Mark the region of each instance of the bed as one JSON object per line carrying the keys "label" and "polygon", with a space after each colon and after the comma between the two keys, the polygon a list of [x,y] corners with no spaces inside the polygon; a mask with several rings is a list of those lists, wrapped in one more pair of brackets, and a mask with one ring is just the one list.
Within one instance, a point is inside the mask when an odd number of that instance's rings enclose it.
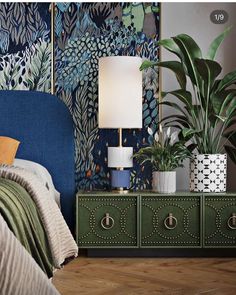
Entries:
{"label": "bed", "polygon": [[[58,207],[54,201],[46,197],[49,194],[44,186],[38,180],[35,176],[20,168],[12,167],[0,167],[0,178],[7,178],[7,181],[12,181],[17,182],[25,190],[30,193],[34,202],[38,207],[43,222],[46,222],[46,234],[50,237],[49,242],[50,246],[54,251],[56,263],[56,267],[59,268],[65,258],[76,257],[78,249],[68,228],[73,232],[74,200],[75,195],[74,142],[73,123],[72,118],[66,106],[55,96],[41,92],[27,91],[0,91],[0,136],[5,136],[15,138],[21,142],[17,154],[17,158],[28,160],[40,164],[50,172],[54,184],[56,188],[60,193],[61,210],[65,220],[61,217],[61,213]],[[10,261],[14,271],[14,276],[12,273],[8,282],[1,272],[0,285],[0,289],[3,285],[6,294],[16,294],[17,287],[17,294],[22,294],[27,295],[34,290],[34,294],[57,294],[57,292],[39,267],[15,237],[4,222],[0,214],[0,221],[2,225],[0,228],[0,245],[0,272]],[[23,261],[14,266],[14,260],[17,253],[21,253],[20,259]],[[24,277],[19,282],[19,275],[24,271]],[[18,279],[18,286],[14,286],[14,281]],[[57,244],[59,249],[54,248]],[[30,179],[30,181],[25,181],[25,179]],[[5,244],[9,240],[9,245]],[[9,268],[7,271],[9,276]]]}

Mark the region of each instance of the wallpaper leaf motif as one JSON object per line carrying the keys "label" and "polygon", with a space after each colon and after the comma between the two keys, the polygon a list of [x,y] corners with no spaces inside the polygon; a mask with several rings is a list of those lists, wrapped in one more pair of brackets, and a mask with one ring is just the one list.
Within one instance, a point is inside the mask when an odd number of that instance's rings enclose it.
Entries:
{"label": "wallpaper leaf motif", "polygon": [[73,114],[73,107],[72,102],[73,104],[72,99],[72,93],[68,91],[64,90],[61,90],[60,95],[61,98],[68,108],[71,114]]}
{"label": "wallpaper leaf motif", "polygon": [[[93,155],[94,144],[98,139],[98,130],[96,114],[88,114],[89,105],[91,105],[91,101],[87,98],[87,87],[91,92],[93,88],[87,86],[89,84],[84,84],[81,88],[76,90],[76,99],[74,108],[73,117],[75,123],[76,148],[76,153],[77,181],[80,185],[84,185],[89,189],[93,189],[95,185],[101,184],[101,177],[98,177],[96,174],[100,168],[95,163]],[[107,184],[107,179],[105,179],[104,183]],[[101,175],[104,172],[99,171]],[[91,95],[89,96],[91,99]]]}
{"label": "wallpaper leaf motif", "polygon": [[1,39],[0,48],[2,52],[3,53],[7,52],[9,45],[9,31],[10,31],[12,26],[10,21],[11,19],[11,14],[14,7],[14,3],[2,3],[0,6],[0,21]]}
{"label": "wallpaper leaf motif", "polygon": [[6,90],[10,90],[19,89],[19,85],[20,86],[24,89],[26,85],[23,83],[25,82],[23,78],[22,79],[22,74],[24,75],[26,71],[25,66],[26,62],[23,60],[27,60],[27,54],[28,56],[27,52],[24,57],[20,59],[19,55],[8,55],[4,57],[6,58],[0,58],[0,65],[1,63],[0,70],[0,76],[1,86],[0,84],[1,89]]}
{"label": "wallpaper leaf motif", "polygon": [[32,47],[32,54],[29,59],[27,65],[27,71],[28,73],[27,82],[29,86],[29,90],[42,91],[48,92],[46,90],[50,89],[51,65],[51,51],[50,44],[44,41],[40,41],[36,45]]}
{"label": "wallpaper leaf motif", "polygon": [[[56,19],[56,27],[59,27],[62,23],[62,30],[60,35],[58,35],[59,37],[57,40],[57,44],[60,49],[63,50],[64,50],[69,38],[70,38],[73,36],[73,32],[76,26],[77,16],[77,7],[75,3],[70,4],[63,14],[63,20],[62,18],[62,14],[60,13],[57,14]],[[60,15],[60,19],[59,17]]]}
{"label": "wallpaper leaf motif", "polygon": [[[97,123],[98,99],[98,87],[97,83],[98,67],[98,59],[103,56],[118,55],[124,55],[139,56],[145,59],[158,59],[158,47],[157,47],[159,11],[158,3],[132,3],[128,4],[120,3],[72,3],[67,7],[58,5],[58,12],[56,18],[56,24],[57,32],[62,32],[57,34],[57,54],[56,58],[57,70],[57,94],[64,100],[71,110],[75,124],[76,162],[77,184],[79,189],[91,189],[98,188],[103,189],[109,186],[109,170],[107,166],[107,146],[117,146],[118,137],[116,129],[110,131],[98,129]],[[143,119],[144,127],[142,131],[124,131],[124,145],[132,146],[136,149],[146,144],[150,139],[146,129],[150,127],[155,130],[157,123],[157,99],[156,95],[158,88],[157,73],[149,71],[144,76]],[[150,173],[142,167],[135,165],[132,175],[133,188],[148,188],[150,184]],[[73,29],[69,32],[69,27]]]}
{"label": "wallpaper leaf motif", "polygon": [[[2,53],[6,53],[9,49],[9,46],[11,43],[16,45],[27,46],[25,45],[31,46],[33,42],[35,42],[37,38],[45,39],[48,33],[46,29],[46,23],[42,19],[38,11],[37,3],[9,3],[1,3],[0,8],[0,26],[2,31],[6,33],[5,40],[0,48]],[[14,46],[11,46],[10,50],[14,49]]]}
{"label": "wallpaper leaf motif", "polygon": [[0,3],[0,55],[0,89],[12,89],[23,90],[32,89],[49,92],[50,90],[50,45],[49,41],[50,23],[49,4],[29,3],[12,3],[6,2],[4,3]]}
{"label": "wallpaper leaf motif", "polygon": [[137,2],[135,3],[129,3],[129,5],[123,6],[122,17],[123,22],[126,27],[130,26],[133,22],[135,28],[137,32],[141,32],[143,29],[143,25],[144,21],[145,13],[144,3]]}

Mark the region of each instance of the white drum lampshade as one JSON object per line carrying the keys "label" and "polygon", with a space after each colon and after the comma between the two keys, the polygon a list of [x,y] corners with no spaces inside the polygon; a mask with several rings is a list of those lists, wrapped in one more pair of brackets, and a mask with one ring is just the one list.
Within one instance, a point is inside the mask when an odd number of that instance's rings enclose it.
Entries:
{"label": "white drum lampshade", "polygon": [[98,116],[98,122],[99,128],[142,128],[142,73],[139,69],[143,60],[139,57],[123,56],[112,56],[99,59],[99,83]]}

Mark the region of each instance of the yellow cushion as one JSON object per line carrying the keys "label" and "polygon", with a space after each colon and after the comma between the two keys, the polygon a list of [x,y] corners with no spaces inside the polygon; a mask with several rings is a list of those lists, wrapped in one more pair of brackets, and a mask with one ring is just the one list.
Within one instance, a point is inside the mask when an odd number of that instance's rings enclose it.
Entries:
{"label": "yellow cushion", "polygon": [[0,136],[0,164],[5,164],[9,165],[13,164],[18,147],[20,143],[20,142],[12,138],[8,137]]}

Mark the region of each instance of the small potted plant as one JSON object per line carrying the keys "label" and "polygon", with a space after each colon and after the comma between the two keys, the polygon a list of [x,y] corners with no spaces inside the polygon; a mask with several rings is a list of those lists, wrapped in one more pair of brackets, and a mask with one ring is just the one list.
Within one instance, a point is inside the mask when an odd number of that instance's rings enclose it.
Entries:
{"label": "small potted plant", "polygon": [[[215,39],[210,45],[207,55],[204,58],[200,48],[194,40],[189,36],[185,34],[181,34],[169,39],[162,40],[158,43],[172,53],[176,55],[179,60],[159,62],[146,61],[141,65],[141,70],[151,67],[159,66],[167,68],[174,72],[180,87],[179,89],[163,93],[163,99],[162,104],[172,108],[177,112],[163,119],[166,125],[174,126],[180,129],[180,137],[186,141],[191,141],[196,144],[195,153],[190,162],[190,190],[197,192],[222,192],[226,191],[226,176],[227,156],[225,150],[232,160],[236,163],[236,131],[232,128],[236,122],[236,70],[232,71],[221,78],[219,76],[222,70],[221,66],[215,59],[218,48],[230,30],[228,27],[224,32]],[[171,100],[171,96],[175,96],[175,101]]]}
{"label": "small potted plant", "polygon": [[[154,136],[152,145],[142,148],[132,156],[142,165],[146,163],[151,164],[153,172],[152,187],[153,191],[161,193],[174,193],[176,190],[176,173],[175,169],[183,166],[182,164],[183,160],[191,156],[191,148],[186,146],[184,141],[178,141],[178,132],[176,131],[172,133],[170,127],[168,128],[166,132],[163,132],[162,127],[160,127],[160,136],[156,132]],[[153,136],[153,131],[149,128],[148,129],[149,134]]]}

